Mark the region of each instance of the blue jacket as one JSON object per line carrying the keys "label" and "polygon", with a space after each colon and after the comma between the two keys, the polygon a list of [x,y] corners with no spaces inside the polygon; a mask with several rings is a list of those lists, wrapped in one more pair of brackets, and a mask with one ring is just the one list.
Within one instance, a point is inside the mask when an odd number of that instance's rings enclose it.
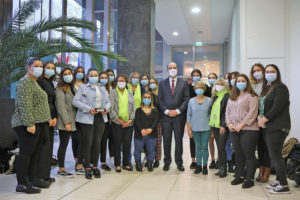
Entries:
{"label": "blue jacket", "polygon": [[[76,116],[76,122],[82,123],[85,124],[90,124],[92,125],[94,121],[94,115],[91,114],[90,111],[91,108],[95,108],[96,88],[92,88],[90,83],[86,83],[88,84],[82,84],[79,88],[73,100],[73,105],[78,108]],[[99,84],[97,85],[101,93],[101,107],[108,110],[109,112],[111,106],[107,91],[106,91],[105,87]]]}

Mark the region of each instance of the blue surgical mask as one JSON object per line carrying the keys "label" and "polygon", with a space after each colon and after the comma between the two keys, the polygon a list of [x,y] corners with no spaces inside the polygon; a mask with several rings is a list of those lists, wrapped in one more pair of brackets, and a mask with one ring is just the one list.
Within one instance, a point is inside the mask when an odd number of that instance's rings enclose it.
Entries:
{"label": "blue surgical mask", "polygon": [[42,75],[43,71],[43,68],[39,67],[34,67],[33,70],[32,75],[36,77],[37,78]]}
{"label": "blue surgical mask", "polygon": [[274,82],[277,78],[277,74],[275,73],[267,73],[269,74],[265,74],[265,79],[269,82]]}
{"label": "blue surgical mask", "polygon": [[208,79],[208,81],[211,86],[215,83],[216,79]]}
{"label": "blue surgical mask", "polygon": [[144,105],[150,105],[151,103],[151,99],[145,98],[143,100]]}
{"label": "blue surgical mask", "polygon": [[63,77],[64,82],[69,83],[71,83],[73,79],[73,76],[71,75],[67,75]]}
{"label": "blue surgical mask", "polygon": [[262,72],[260,71],[255,72],[253,73],[253,77],[257,80],[261,80],[263,76]]}
{"label": "blue surgical mask", "polygon": [[198,96],[202,95],[204,92],[204,90],[202,89],[196,89],[195,92],[197,95]]}
{"label": "blue surgical mask", "polygon": [[192,78],[193,82],[196,82],[201,80],[202,79],[198,76],[193,76]]}
{"label": "blue surgical mask", "polygon": [[81,80],[83,79],[84,75],[83,73],[77,73],[76,75],[76,79]]}
{"label": "blue surgical mask", "polygon": [[139,84],[139,79],[135,78],[132,78],[132,84],[135,85]]}
{"label": "blue surgical mask", "polygon": [[156,89],[157,85],[156,87],[156,84],[152,83],[154,84],[150,84],[149,87],[151,89]]}
{"label": "blue surgical mask", "polygon": [[94,84],[98,82],[99,78],[97,77],[89,77],[89,82],[90,84]]}
{"label": "blue surgical mask", "polygon": [[114,81],[115,77],[113,76],[109,76],[109,81],[112,82]]}
{"label": "blue surgical mask", "polygon": [[238,82],[236,85],[236,87],[240,90],[245,90],[247,86],[247,83],[243,82]]}
{"label": "blue surgical mask", "polygon": [[44,72],[46,76],[51,77],[55,74],[55,71],[52,69],[45,69],[45,72]]}
{"label": "blue surgical mask", "polygon": [[149,82],[148,80],[141,80],[141,85],[143,86],[147,86]]}
{"label": "blue surgical mask", "polygon": [[230,79],[230,85],[233,86],[234,86],[236,79],[232,79],[231,81]]}
{"label": "blue surgical mask", "polygon": [[106,85],[108,83],[108,79],[100,79],[100,84],[102,85]]}

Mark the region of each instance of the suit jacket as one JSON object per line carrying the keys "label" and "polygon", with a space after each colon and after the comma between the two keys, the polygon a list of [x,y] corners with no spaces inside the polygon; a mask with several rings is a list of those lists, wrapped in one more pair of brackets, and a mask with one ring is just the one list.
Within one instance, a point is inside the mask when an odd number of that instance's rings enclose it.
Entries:
{"label": "suit jacket", "polygon": [[[173,95],[171,90],[169,78],[162,80],[159,85],[158,100],[160,110],[164,113],[166,110],[174,110],[178,109],[181,112],[179,116],[183,116],[185,119],[186,117],[187,106],[190,98],[189,89],[188,83],[184,80],[180,78],[177,78],[177,81],[175,89],[174,95]],[[165,115],[166,114],[164,114],[164,117],[169,117]]]}

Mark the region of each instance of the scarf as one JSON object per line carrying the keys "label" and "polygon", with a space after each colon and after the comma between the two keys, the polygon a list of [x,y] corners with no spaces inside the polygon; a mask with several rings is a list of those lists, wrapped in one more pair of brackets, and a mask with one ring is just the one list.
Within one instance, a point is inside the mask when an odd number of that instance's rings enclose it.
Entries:
{"label": "scarf", "polygon": [[116,90],[118,94],[119,102],[119,112],[118,114],[121,119],[125,121],[128,121],[129,119],[128,101],[128,91],[125,87],[123,95],[119,90],[117,86]]}
{"label": "scarf", "polygon": [[210,119],[209,124],[209,126],[213,127],[220,128],[220,123],[221,107],[221,102],[225,94],[229,93],[228,92],[227,90],[222,90],[224,91],[216,92],[216,94],[218,97],[214,103],[212,107]]}
{"label": "scarf", "polygon": [[[135,106],[136,108],[137,109],[141,107],[141,98],[142,100],[141,95],[141,91],[140,84],[138,84],[134,93]],[[131,84],[128,85],[128,90],[133,92]]]}

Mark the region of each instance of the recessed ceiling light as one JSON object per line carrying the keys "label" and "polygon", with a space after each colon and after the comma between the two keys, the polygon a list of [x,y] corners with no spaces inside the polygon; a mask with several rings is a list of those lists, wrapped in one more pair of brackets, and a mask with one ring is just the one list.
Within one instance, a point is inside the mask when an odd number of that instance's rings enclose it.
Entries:
{"label": "recessed ceiling light", "polygon": [[184,51],[184,54],[188,54],[188,52],[186,51]]}
{"label": "recessed ceiling light", "polygon": [[192,13],[196,14],[200,12],[200,8],[198,7],[193,7],[191,10]]}
{"label": "recessed ceiling light", "polygon": [[173,32],[174,37],[175,36],[178,36],[180,34],[177,32]]}

